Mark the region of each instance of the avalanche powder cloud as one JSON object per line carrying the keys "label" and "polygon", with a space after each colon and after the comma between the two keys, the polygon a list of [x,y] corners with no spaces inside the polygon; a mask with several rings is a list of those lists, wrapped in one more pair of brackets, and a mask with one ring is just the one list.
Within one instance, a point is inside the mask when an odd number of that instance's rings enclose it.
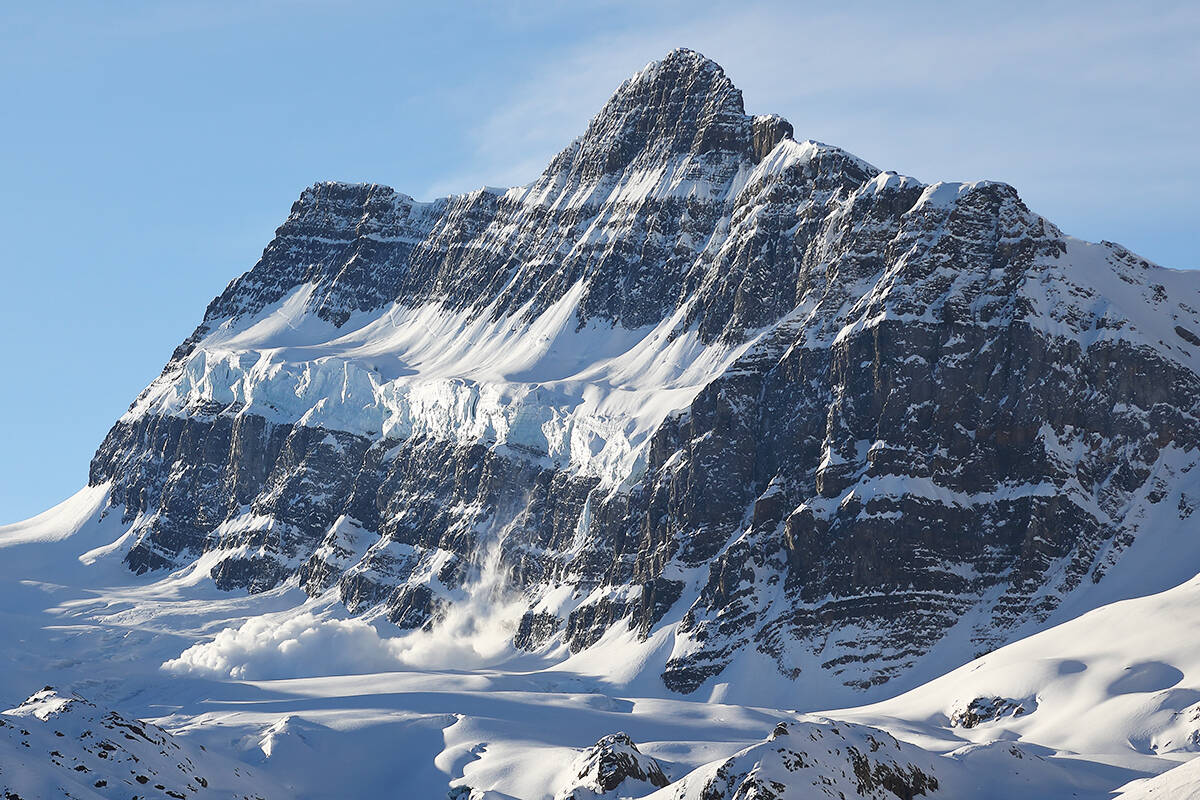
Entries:
{"label": "avalanche powder cloud", "polygon": [[380,636],[372,626],[360,620],[319,619],[309,612],[279,622],[268,617],[254,617],[238,628],[226,628],[211,641],[192,645],[177,658],[165,662],[161,667],[169,672],[246,680],[263,680],[337,674],[353,674],[390,670],[403,666],[394,649],[394,642]]}

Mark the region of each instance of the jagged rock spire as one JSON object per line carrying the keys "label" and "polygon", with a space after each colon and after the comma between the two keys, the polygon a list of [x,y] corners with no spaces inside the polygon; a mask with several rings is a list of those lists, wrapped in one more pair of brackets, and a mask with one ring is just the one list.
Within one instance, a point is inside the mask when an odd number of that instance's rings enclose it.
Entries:
{"label": "jagged rock spire", "polygon": [[761,142],[778,140],[791,135],[791,127],[781,118],[771,117],[773,124],[756,133],[755,120],[746,115],[741,91],[733,84],[719,64],[693,50],[678,47],[660,61],[652,62],[623,83],[591,122],[586,132],[552,162],[545,175],[568,173],[585,179],[620,172],[634,164],[685,153],[700,157],[760,158]]}

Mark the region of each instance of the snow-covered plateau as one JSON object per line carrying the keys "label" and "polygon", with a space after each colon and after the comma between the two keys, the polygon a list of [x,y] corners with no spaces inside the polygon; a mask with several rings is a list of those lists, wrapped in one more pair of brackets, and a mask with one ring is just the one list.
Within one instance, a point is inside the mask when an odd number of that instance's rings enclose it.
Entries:
{"label": "snow-covered plateau", "polygon": [[1114,243],[1091,244],[1065,235],[1000,182],[922,184],[819,142],[797,141],[783,117],[745,114],[741,94],[714,62],[680,49],[625,81],[583,133],[529,185],[420,202],[384,186],[320,183],[304,191],[254,268],[232,281],[98,448],[86,488],[38,517],[0,529],[0,787],[8,798],[423,798],[461,800],[868,798],[1200,798],[1200,408],[1200,273],[1156,267]]}

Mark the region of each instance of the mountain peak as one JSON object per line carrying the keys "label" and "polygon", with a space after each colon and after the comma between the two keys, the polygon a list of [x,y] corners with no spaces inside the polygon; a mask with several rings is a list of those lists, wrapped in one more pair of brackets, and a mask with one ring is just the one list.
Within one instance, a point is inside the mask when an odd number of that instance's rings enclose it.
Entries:
{"label": "mountain peak", "polygon": [[677,47],[660,60],[652,62],[625,81],[592,120],[586,132],[551,163],[546,175],[561,175],[564,171],[585,178],[620,172],[634,164],[655,162],[686,153],[706,158],[718,158],[722,155],[751,158],[755,152],[752,120],[745,112],[742,94],[717,63],[693,50]]}
{"label": "mountain peak", "polygon": [[718,63],[698,52],[689,48],[679,47],[671,51],[662,59],[650,62],[641,70],[628,79],[618,92],[629,86],[641,83],[671,83],[704,81],[731,90],[736,96],[736,111],[744,113],[740,91],[734,86]]}

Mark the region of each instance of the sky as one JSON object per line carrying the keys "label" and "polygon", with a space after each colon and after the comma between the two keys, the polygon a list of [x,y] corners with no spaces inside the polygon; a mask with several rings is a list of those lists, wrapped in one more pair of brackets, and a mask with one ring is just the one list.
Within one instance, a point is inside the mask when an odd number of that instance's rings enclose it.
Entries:
{"label": "sky", "polygon": [[677,46],[691,46],[719,62],[743,92],[748,113],[782,113],[798,135],[838,145],[877,165],[928,181],[994,179],[1014,184],[1030,207],[1075,236],[1116,241],[1167,267],[1200,268],[1199,170],[1200,5],[1193,3],[1011,2],[1005,4],[670,2],[381,2],[346,0],[241,0],[237,2],[42,2],[0,8],[0,279],[0,523],[21,520],[58,502],[86,483],[89,459],[111,426],[200,320],[209,300],[254,263],[303,187],[328,179],[385,183],[422,200],[488,185],[523,185],[580,132],[622,79]]}

